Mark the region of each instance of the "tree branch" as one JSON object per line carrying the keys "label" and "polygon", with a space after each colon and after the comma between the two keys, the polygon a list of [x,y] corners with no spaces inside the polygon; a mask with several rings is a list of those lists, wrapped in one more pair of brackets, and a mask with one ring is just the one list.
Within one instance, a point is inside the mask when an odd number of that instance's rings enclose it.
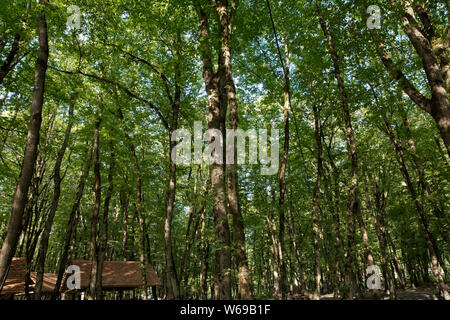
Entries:
{"label": "tree branch", "polygon": [[158,107],[148,100],[137,95],[127,88],[118,82],[113,80],[108,79],[95,75],[86,73],[80,70],[76,71],[70,71],[59,69],[50,65],[49,68],[59,72],[72,75],[79,74],[103,82],[113,85],[118,88],[124,92],[129,96],[145,104],[155,111],[157,115],[162,122],[164,126],[167,130],[170,130],[170,127],[167,121],[162,114]]}

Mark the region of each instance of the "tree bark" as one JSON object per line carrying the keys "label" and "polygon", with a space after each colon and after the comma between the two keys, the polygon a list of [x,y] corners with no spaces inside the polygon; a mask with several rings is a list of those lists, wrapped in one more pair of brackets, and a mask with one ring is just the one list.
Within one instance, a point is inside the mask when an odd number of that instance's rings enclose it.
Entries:
{"label": "tree bark", "polygon": [[440,264],[446,275],[447,271],[445,264],[442,259],[440,252],[435,239],[430,230],[424,207],[418,196],[414,186],[412,183],[408,169],[403,154],[403,147],[400,141],[397,140],[385,115],[382,114],[384,125],[383,131],[389,138],[394,148],[397,161],[406,185],[412,199],[420,221],[424,230],[424,234],[432,266],[432,271],[437,283],[438,288],[440,293],[445,300],[450,300],[450,295],[448,292],[447,286],[441,274],[439,266]]}
{"label": "tree bark", "polygon": [[[231,299],[231,292],[230,267],[231,269],[230,231],[227,217],[225,187],[225,175],[224,158],[223,158],[210,164],[211,183],[213,195],[214,226],[218,247],[215,252],[216,260],[216,275],[215,275],[217,291],[216,299],[221,300],[227,300]],[[208,118],[208,129],[215,129],[220,131],[223,138],[225,135],[225,124],[226,106],[223,102],[220,82],[224,80],[223,75],[223,59],[219,56],[219,65],[217,73],[213,70],[213,66],[211,48],[209,38],[209,22],[208,14],[198,5],[196,6],[199,18],[200,50],[203,66],[203,72],[202,72],[208,98],[209,113]],[[219,11],[228,10],[221,4],[216,9]],[[213,143],[215,137],[210,137],[209,143]],[[216,159],[217,155],[212,153],[211,158]]]}
{"label": "tree bark", "polygon": [[11,49],[8,55],[3,63],[0,68],[0,84],[2,83],[4,79],[7,75],[12,69],[14,65],[13,66],[14,59],[15,59],[20,47],[20,41],[21,39],[20,34],[16,34],[14,38],[13,42],[11,45]]}
{"label": "tree bark", "polygon": [[79,209],[85,186],[87,179],[89,175],[89,171],[92,163],[92,150],[89,148],[86,153],[87,162],[81,176],[76,190],[76,194],[74,203],[72,207],[67,226],[67,231],[62,255],[60,261],[55,289],[52,295],[52,300],[55,300],[59,294],[64,275],[67,267],[71,263],[70,254],[70,247],[72,242],[75,237],[77,224],[79,219]]}
{"label": "tree bark", "polygon": [[321,261],[319,245],[320,230],[319,223],[319,199],[323,168],[322,167],[322,145],[320,133],[321,122],[320,118],[320,114],[317,106],[313,104],[314,121],[315,135],[317,151],[317,169],[315,186],[313,192],[313,243],[315,260],[314,261],[314,290],[312,298],[314,300],[319,300],[320,298],[321,267]]}
{"label": "tree bark", "polygon": [[95,199],[92,217],[91,219],[90,238],[90,245],[92,266],[90,272],[89,280],[88,297],[89,300],[96,300],[101,298],[98,294],[101,289],[101,276],[99,279],[98,262],[99,256],[98,235],[98,224],[101,201],[101,188],[100,157],[100,127],[102,119],[102,111],[101,100],[98,107],[96,123],[95,121],[94,130],[93,160],[95,181],[94,186]]}
{"label": "tree bark", "polygon": [[347,95],[340,69],[339,62],[339,58],[335,46],[333,37],[329,32],[326,23],[322,14],[317,0],[315,0],[316,11],[319,17],[319,22],[328,45],[328,50],[333,62],[334,73],[339,91],[342,109],[344,116],[346,146],[348,155],[351,166],[351,177],[348,202],[348,217],[347,224],[348,235],[347,240],[348,244],[346,261],[347,269],[346,274],[347,278],[346,281],[347,287],[346,294],[346,298],[352,299],[354,295],[358,296],[359,294],[355,271],[353,269],[353,265],[357,261],[354,252],[355,238],[356,230],[355,232],[354,220],[360,213],[358,194],[358,156],[356,148],[356,143],[351,121],[350,108],[349,108]]}
{"label": "tree bark", "polygon": [[102,294],[101,290],[102,282],[101,283],[103,266],[105,260],[106,254],[107,245],[108,237],[108,224],[109,206],[113,191],[113,173],[115,165],[115,157],[113,147],[111,146],[110,162],[109,166],[108,179],[108,186],[105,197],[103,210],[101,240],[99,244],[97,274],[97,278],[100,283],[96,288],[97,291],[95,295],[100,298]]}
{"label": "tree bark", "polygon": [[[448,156],[450,157],[450,105],[448,96],[449,92],[450,74],[450,69],[448,53],[450,46],[450,42],[445,38],[448,31],[448,26],[441,37],[434,30],[424,4],[420,3],[416,4],[414,10],[409,0],[402,0],[401,3],[404,9],[402,25],[404,30],[415,50],[417,54],[421,59],[431,93],[431,99],[424,96],[407,78],[400,69],[394,62],[388,53],[384,44],[377,33],[372,32],[372,37],[375,43],[377,53],[390,74],[397,82],[399,86],[410,98],[415,103],[423,110],[431,115],[435,121],[438,129],[447,151]],[[418,12],[423,24],[424,28],[420,28],[415,15],[415,11]]]}
{"label": "tree bark", "polygon": [[75,100],[70,102],[68,124],[65,133],[63,142],[58,153],[53,172],[53,178],[54,188],[52,201],[49,214],[45,222],[44,228],[41,237],[39,250],[37,260],[37,272],[34,293],[34,300],[41,300],[42,289],[42,285],[44,277],[45,263],[48,246],[48,243],[54,219],[58,206],[61,190],[61,184],[62,180],[61,173],[61,165],[68,145],[73,123],[73,115]]}
{"label": "tree bark", "polygon": [[[240,299],[247,300],[251,297],[250,279],[247,258],[245,239],[245,229],[240,204],[238,186],[238,182],[236,144],[233,143],[234,147],[234,160],[232,164],[227,164],[227,185],[228,205],[232,216],[233,228],[233,243],[235,251],[235,257],[238,268],[239,294]],[[231,41],[233,25],[233,14],[228,10],[228,0],[222,0],[220,5],[217,9],[220,18],[221,32],[221,57],[223,61],[225,84],[226,99],[229,106],[230,122],[230,129],[234,130],[238,129],[238,105],[234,80],[232,70],[232,64]],[[237,6],[233,6],[234,13],[237,9]]]}

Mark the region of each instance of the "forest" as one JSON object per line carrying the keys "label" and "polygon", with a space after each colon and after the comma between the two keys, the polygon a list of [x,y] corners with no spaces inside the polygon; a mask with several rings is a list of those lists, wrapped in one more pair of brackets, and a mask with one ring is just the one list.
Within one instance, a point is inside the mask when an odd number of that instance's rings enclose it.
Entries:
{"label": "forest", "polygon": [[[450,3],[436,0],[281,0],[37,0],[0,1],[0,299],[33,300],[85,299],[90,300],[164,299],[171,300],[302,300],[419,299],[450,300]],[[19,261],[24,261],[18,290],[8,294]],[[135,270],[139,283],[128,283],[121,266]],[[81,281],[78,261],[85,261]],[[108,279],[106,269],[118,276]]]}

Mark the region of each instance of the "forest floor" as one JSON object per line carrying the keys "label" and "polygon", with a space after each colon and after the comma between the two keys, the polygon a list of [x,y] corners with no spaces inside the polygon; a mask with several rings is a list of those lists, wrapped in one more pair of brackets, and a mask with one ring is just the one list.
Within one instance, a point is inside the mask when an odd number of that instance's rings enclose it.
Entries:
{"label": "forest floor", "polygon": [[[397,300],[439,300],[438,292],[435,287],[431,286],[422,286],[414,288],[409,287],[404,289],[397,289]],[[383,293],[376,296],[373,294],[367,294],[364,300],[389,300],[389,296]],[[328,294],[324,294],[320,296],[320,300],[336,300],[332,292]],[[289,299],[296,300],[302,300],[306,297],[294,295]]]}

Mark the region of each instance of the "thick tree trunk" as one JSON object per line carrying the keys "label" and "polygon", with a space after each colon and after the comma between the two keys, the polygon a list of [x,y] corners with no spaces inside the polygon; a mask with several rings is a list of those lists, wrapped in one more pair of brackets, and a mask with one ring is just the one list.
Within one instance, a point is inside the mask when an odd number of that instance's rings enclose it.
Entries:
{"label": "thick tree trunk", "polygon": [[39,47],[39,55],[36,63],[32,104],[30,110],[30,121],[28,129],[27,141],[20,175],[13,198],[13,202],[6,235],[0,253],[0,286],[1,286],[8,270],[17,245],[21,230],[22,218],[29,188],[35,165],[38,150],[39,138],[39,133],[42,120],[42,108],[44,99],[45,83],[45,78],[47,67],[49,50],[48,45],[47,25],[44,12],[38,17]]}
{"label": "thick tree trunk", "polygon": [[[227,184],[228,204],[232,216],[233,226],[233,243],[235,251],[235,257],[238,268],[239,294],[241,299],[248,300],[251,296],[250,279],[247,258],[245,239],[245,229],[239,201],[237,164],[237,159],[236,144],[234,144],[234,160],[232,164],[227,164]],[[238,129],[238,106],[234,81],[232,72],[231,49],[232,21],[228,8],[228,1],[223,0],[218,10],[221,27],[221,54],[224,65],[225,88],[226,98],[229,106],[230,122],[230,129]],[[234,10],[238,9],[235,6]]]}
{"label": "thick tree trunk", "polygon": [[53,197],[49,213],[44,226],[40,241],[40,245],[37,260],[37,272],[34,293],[34,300],[40,300],[45,267],[45,263],[48,246],[48,243],[54,219],[58,206],[61,190],[61,184],[62,180],[61,175],[61,165],[68,145],[73,123],[73,115],[75,100],[70,103],[68,124],[66,128],[64,139],[57,156],[53,172],[53,180],[54,186]]}
{"label": "thick tree trunk", "polygon": [[[431,99],[424,96],[407,78],[400,69],[394,62],[388,53],[384,44],[377,33],[372,32],[372,36],[375,42],[377,53],[391,76],[397,81],[399,86],[410,98],[415,103],[423,110],[431,115],[435,121],[446,149],[450,158],[450,105],[448,96],[449,92],[450,76],[450,68],[448,54],[450,43],[446,37],[447,27],[442,35],[438,35],[430,22],[431,21],[423,3],[417,3],[413,9],[409,0],[402,0],[401,2],[404,7],[403,19],[402,23],[404,32],[406,33],[417,54],[421,58],[428,84],[431,90]],[[425,28],[420,28],[414,12],[418,12],[420,18]]]}
{"label": "thick tree trunk", "polygon": [[[215,298],[220,300],[227,299],[231,299],[230,267],[231,269],[230,232],[227,215],[226,205],[225,182],[225,171],[223,153],[221,159],[217,159],[217,155],[213,152],[210,157],[219,161],[213,160],[210,166],[211,182],[213,197],[214,228],[216,236],[218,249],[215,251],[216,261],[215,279],[217,292]],[[202,57],[203,67],[203,77],[208,98],[209,113],[208,118],[208,129],[220,130],[224,138],[225,128],[226,105],[224,105],[221,91],[223,78],[223,59],[219,58],[219,68],[218,72],[214,72],[213,67],[211,49],[209,39],[208,15],[198,6],[196,6],[199,16],[200,49]],[[215,137],[209,137],[209,144],[213,143]],[[215,9],[219,11],[224,10],[223,5]]]}

